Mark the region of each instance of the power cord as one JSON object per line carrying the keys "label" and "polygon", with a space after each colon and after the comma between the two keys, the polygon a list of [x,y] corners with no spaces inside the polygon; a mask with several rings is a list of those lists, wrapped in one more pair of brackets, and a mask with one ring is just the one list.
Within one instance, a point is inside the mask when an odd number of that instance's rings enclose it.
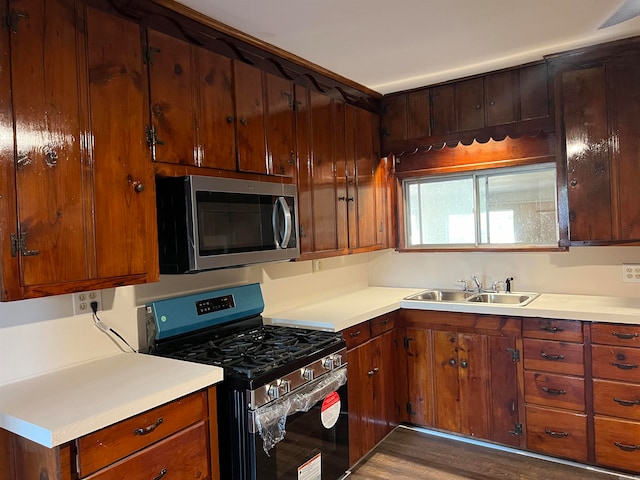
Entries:
{"label": "power cord", "polygon": [[116,331],[105,323],[98,317],[97,312],[98,306],[98,302],[93,301],[89,304],[93,313],[93,318],[95,326],[104,332],[109,335],[113,334],[114,335],[130,348],[132,352],[137,353],[137,351]]}

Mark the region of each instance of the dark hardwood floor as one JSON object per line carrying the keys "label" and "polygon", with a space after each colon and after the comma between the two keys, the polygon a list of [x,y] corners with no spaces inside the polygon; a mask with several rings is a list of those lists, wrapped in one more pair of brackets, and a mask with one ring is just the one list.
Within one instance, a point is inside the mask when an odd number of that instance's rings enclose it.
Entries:
{"label": "dark hardwood floor", "polygon": [[460,480],[464,479],[483,480],[603,480],[636,479],[640,477],[581,467],[524,454],[514,450],[506,450],[431,434],[422,430],[400,426],[393,431],[360,462],[353,469],[349,480]]}

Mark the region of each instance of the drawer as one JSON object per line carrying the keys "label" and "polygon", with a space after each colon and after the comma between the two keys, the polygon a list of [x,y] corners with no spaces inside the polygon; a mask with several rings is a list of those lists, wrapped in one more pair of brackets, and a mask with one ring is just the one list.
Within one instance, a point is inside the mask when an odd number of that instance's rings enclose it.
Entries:
{"label": "drawer", "polygon": [[595,459],[598,464],[615,468],[639,472],[640,470],[640,423],[625,420],[596,416],[594,420],[595,422]]}
{"label": "drawer", "polygon": [[527,449],[534,451],[584,462],[588,461],[587,422],[586,414],[541,407],[526,405],[526,425]]}
{"label": "drawer", "polygon": [[582,322],[570,320],[563,320],[539,318],[524,318],[522,324],[522,331],[523,337],[532,338],[543,339],[581,343],[583,342],[583,337]]}
{"label": "drawer", "polygon": [[524,374],[525,386],[525,402],[540,405],[573,410],[585,413],[585,380],[581,377],[573,377],[561,375],[528,371]]}
{"label": "drawer", "polygon": [[366,321],[341,331],[346,342],[347,349],[350,349],[362,344],[369,340],[371,337],[371,333],[370,322]]}
{"label": "drawer", "polygon": [[640,383],[640,349],[614,346],[600,345],[592,345],[592,366],[593,376],[599,378],[615,380],[620,380],[626,382],[635,382]]}
{"label": "drawer", "polygon": [[80,477],[86,476],[151,444],[169,436],[186,427],[207,418],[207,401],[205,392],[199,392],[148,411],[88,435],[82,437],[77,440],[77,458]]}
{"label": "drawer", "polygon": [[633,420],[640,421],[640,385],[596,379],[593,380],[594,409],[594,413],[599,414],[618,417]]}
{"label": "drawer", "polygon": [[380,335],[385,332],[394,328],[395,326],[395,312],[384,315],[375,318],[370,321],[371,335],[373,337]]}
{"label": "drawer", "polygon": [[634,325],[610,324],[593,323],[591,329],[592,343],[598,344],[615,345],[634,347],[640,347],[640,325]]}
{"label": "drawer", "polygon": [[524,338],[523,341],[524,359],[523,364],[525,369],[530,370],[549,372],[581,376],[584,375],[584,358],[583,354],[584,346],[581,344]]}
{"label": "drawer", "polygon": [[134,480],[146,480],[159,478],[188,480],[205,479],[209,478],[206,422],[200,422],[163,440],[88,477],[84,480],[117,480],[121,479]]}

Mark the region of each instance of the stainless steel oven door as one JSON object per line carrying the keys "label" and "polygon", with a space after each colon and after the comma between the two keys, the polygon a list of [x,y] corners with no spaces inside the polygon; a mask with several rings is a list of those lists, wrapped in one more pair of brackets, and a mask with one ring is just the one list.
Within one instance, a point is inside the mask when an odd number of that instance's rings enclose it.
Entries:
{"label": "stainless steel oven door", "polygon": [[284,397],[279,409],[274,405],[271,412],[264,406],[263,419],[254,418],[257,424],[256,432],[250,434],[250,451],[255,463],[255,469],[251,480],[288,480],[302,478],[312,480],[336,480],[346,476],[349,465],[349,443],[347,382],[336,388],[326,387],[331,385],[330,375],[335,379],[342,375],[346,382],[346,364],[305,387],[303,394],[294,392],[288,396],[298,406],[303,406],[304,410],[286,415],[287,406],[281,407],[288,399]]}

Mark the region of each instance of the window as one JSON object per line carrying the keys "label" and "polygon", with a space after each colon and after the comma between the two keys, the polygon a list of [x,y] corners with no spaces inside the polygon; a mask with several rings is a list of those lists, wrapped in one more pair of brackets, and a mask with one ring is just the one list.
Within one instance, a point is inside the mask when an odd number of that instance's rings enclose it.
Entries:
{"label": "window", "polygon": [[558,231],[556,191],[555,164],[541,164],[527,167],[512,167],[469,173],[415,178],[403,180],[406,238],[407,248],[458,247],[505,247],[558,246]]}

